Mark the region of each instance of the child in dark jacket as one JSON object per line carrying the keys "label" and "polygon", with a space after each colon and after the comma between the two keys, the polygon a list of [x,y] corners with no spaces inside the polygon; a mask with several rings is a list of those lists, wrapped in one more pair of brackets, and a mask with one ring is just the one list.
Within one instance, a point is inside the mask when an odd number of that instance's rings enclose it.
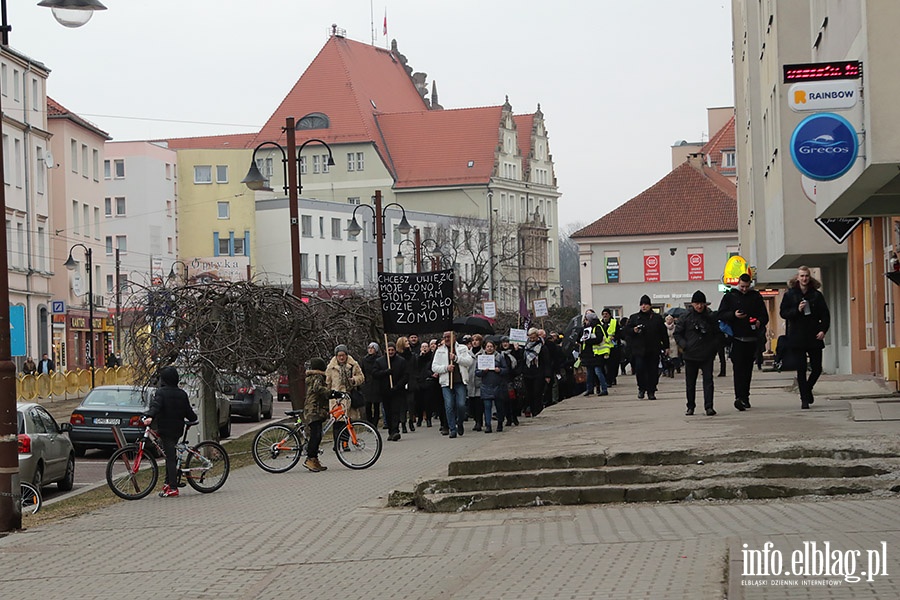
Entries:
{"label": "child in dark jacket", "polygon": [[179,379],[177,370],[173,367],[164,367],[159,374],[160,385],[151,400],[147,415],[143,421],[144,425],[148,425],[155,420],[165,453],[166,473],[166,480],[162,490],[159,494],[160,497],[175,497],[179,496],[176,446],[184,432],[185,420],[196,422],[198,418],[191,406],[186,392],[178,387]]}

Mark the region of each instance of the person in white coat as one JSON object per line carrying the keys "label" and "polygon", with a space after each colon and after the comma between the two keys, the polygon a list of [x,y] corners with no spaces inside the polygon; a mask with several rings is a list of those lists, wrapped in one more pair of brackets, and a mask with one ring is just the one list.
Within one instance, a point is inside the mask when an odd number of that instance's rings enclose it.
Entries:
{"label": "person in white coat", "polygon": [[466,383],[469,379],[469,369],[474,365],[474,359],[467,346],[454,342],[452,332],[448,331],[443,334],[441,346],[436,350],[432,364],[432,371],[438,375],[447,415],[450,439],[464,434],[463,424],[466,413],[467,389]]}

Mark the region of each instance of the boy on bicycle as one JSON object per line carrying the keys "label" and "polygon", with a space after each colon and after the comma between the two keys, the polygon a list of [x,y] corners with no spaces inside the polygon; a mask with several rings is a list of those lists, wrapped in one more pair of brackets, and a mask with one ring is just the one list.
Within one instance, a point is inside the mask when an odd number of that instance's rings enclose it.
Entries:
{"label": "boy on bicycle", "polygon": [[158,432],[161,438],[165,455],[166,471],[166,481],[159,497],[175,497],[179,496],[176,446],[183,434],[185,421],[197,421],[198,417],[191,406],[186,392],[178,387],[179,378],[177,370],[170,366],[160,370],[159,376],[160,384],[151,400],[147,415],[143,420],[145,426],[156,420]]}

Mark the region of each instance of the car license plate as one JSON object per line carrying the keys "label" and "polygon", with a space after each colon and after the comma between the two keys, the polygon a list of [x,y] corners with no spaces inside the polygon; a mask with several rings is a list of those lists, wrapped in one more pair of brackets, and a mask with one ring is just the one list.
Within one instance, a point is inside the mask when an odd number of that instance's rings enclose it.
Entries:
{"label": "car license plate", "polygon": [[120,425],[120,419],[116,418],[95,418],[94,423],[98,425]]}

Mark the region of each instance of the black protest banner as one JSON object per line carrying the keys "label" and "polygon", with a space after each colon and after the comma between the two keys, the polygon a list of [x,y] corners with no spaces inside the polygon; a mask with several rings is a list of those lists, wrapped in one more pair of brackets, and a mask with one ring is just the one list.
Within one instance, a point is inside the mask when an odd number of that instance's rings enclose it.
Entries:
{"label": "black protest banner", "polygon": [[378,273],[378,285],[385,333],[419,333],[448,330],[452,327],[453,309],[454,275],[452,269],[432,272],[412,274]]}

